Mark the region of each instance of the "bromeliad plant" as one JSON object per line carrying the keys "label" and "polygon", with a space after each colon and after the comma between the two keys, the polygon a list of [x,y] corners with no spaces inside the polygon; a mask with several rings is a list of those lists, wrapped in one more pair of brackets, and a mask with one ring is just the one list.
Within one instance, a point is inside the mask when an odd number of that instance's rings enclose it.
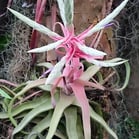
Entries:
{"label": "bromeliad plant", "polygon": [[[91,139],[91,125],[90,116],[99,123],[116,139],[118,138],[114,132],[112,131],[101,117],[93,111],[89,104],[85,91],[85,87],[87,86],[103,90],[105,90],[105,86],[104,88],[100,83],[90,81],[91,77],[102,67],[111,67],[119,65],[127,61],[120,58],[116,58],[109,60],[104,61],[103,59],[106,53],[87,46],[85,44],[85,39],[90,36],[94,34],[94,33],[112,25],[112,21],[119,13],[124,7],[129,0],[124,0],[114,11],[102,20],[95,26],[91,26],[83,32],[77,35],[76,35],[74,31],[73,18],[74,10],[73,12],[74,6],[74,0],[57,0],[58,5],[61,17],[63,23],[58,22],[54,24],[54,29],[57,23],[61,28],[63,32],[63,36],[58,34],[55,32],[40,24],[9,8],[10,11],[21,20],[26,23],[34,29],[49,36],[49,37],[55,42],[39,48],[37,48],[27,51],[30,53],[40,53],[55,49],[56,52],[62,56],[62,57],[59,61],[53,68],[49,69],[49,74],[45,82],[45,88],[50,87],[51,96],[52,104],[54,108],[54,112],[51,121],[46,139],[51,139],[54,135],[58,125],[58,123],[62,115],[65,111],[70,105],[75,105],[80,107],[82,112],[83,127],[84,133],[84,139]],[[18,126],[11,116],[11,120],[13,120],[16,126],[13,132],[13,136],[17,133],[22,130],[25,125],[23,127],[24,119]],[[58,102],[56,102],[55,97],[55,93],[57,92],[57,88],[63,88],[60,92],[60,98]],[[83,60],[93,64],[85,71],[82,61]],[[12,100],[10,105],[12,105],[15,99]],[[22,95],[22,90],[21,93]]]}

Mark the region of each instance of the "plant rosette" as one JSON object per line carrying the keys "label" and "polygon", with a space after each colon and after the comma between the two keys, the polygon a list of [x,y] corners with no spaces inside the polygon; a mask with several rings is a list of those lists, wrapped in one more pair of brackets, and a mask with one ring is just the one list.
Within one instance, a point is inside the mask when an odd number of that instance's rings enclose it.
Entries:
{"label": "plant rosette", "polygon": [[[95,88],[103,90],[106,89],[102,85],[96,82],[89,81],[92,76],[102,67],[111,67],[119,65],[124,63],[128,61],[121,58],[116,58],[109,60],[104,61],[103,59],[106,53],[87,46],[85,44],[85,39],[90,36],[94,34],[94,33],[112,25],[113,20],[120,12],[125,6],[128,1],[129,0],[125,0],[111,13],[94,26],[91,26],[83,32],[75,36],[73,21],[74,9],[74,0],[57,0],[57,2],[62,21],[64,23],[55,23],[54,28],[56,24],[60,25],[61,29],[63,32],[63,36],[62,36],[42,25],[34,21],[23,15],[18,12],[8,8],[11,12],[21,20],[30,26],[34,29],[49,36],[55,42],[39,48],[37,48],[27,51],[30,53],[40,53],[55,49],[57,53],[61,53],[62,57],[58,63],[50,70],[48,77],[45,82],[45,85],[51,85],[51,93],[52,103],[55,108],[51,121],[46,139],[51,139],[55,132],[60,118],[65,109],[76,102],[79,107],[81,107],[83,124],[84,136],[85,139],[91,139],[91,133],[90,116],[99,123],[116,139],[118,138],[116,134],[111,130],[103,119],[90,108],[88,100],[85,93],[85,86],[89,86]],[[57,87],[59,87],[63,90],[60,96],[60,100],[56,104],[54,96]],[[82,62],[82,58],[83,59],[92,64],[86,71],[84,71],[84,66]],[[14,130],[13,134],[17,134],[20,123]],[[65,51],[60,51],[59,47],[60,48]],[[90,68],[92,70],[87,70]]]}

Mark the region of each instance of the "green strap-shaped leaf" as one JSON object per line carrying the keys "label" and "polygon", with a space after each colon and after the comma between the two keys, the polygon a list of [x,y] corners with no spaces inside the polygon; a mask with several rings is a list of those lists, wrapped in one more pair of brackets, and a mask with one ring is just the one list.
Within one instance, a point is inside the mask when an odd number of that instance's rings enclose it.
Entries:
{"label": "green strap-shaped leaf", "polygon": [[61,130],[59,130],[55,132],[55,136],[56,136],[61,139],[67,139],[66,135],[63,135],[61,132]]}
{"label": "green strap-shaped leaf", "polygon": [[56,33],[52,31],[46,27],[36,22],[25,16],[14,10],[10,8],[7,9],[12,13],[18,18],[22,21],[24,22],[34,29],[51,37],[58,37],[60,36]]}
{"label": "green strap-shaped leaf", "polygon": [[96,60],[88,60],[88,62],[93,63],[95,65],[102,67],[112,67],[120,65],[128,61],[129,60],[125,60],[121,58],[115,58],[111,60],[102,61]]}
{"label": "green strap-shaped leaf", "polygon": [[44,84],[46,79],[37,79],[39,80],[32,81],[27,84],[22,90],[18,92],[10,102],[8,108],[8,114],[9,118],[14,126],[17,126],[17,124],[15,120],[12,116],[12,108],[15,100],[20,97],[20,96],[24,94],[29,90],[34,87],[37,87]]}
{"label": "green strap-shaped leaf", "polygon": [[90,78],[92,78],[100,69],[100,67],[95,65],[91,66],[89,66],[86,71],[84,71],[80,78],[81,80],[86,81],[90,80]]}
{"label": "green strap-shaped leaf", "polygon": [[0,95],[5,98],[10,99],[12,98],[4,91],[5,90],[0,89]]}
{"label": "green strap-shaped leaf", "polygon": [[[13,108],[12,111],[11,116],[12,114],[12,118],[13,117],[21,113],[26,110],[32,109],[38,106],[43,103],[47,100],[50,99],[50,95],[48,94],[46,95],[41,96],[43,97],[37,98],[35,100],[29,101],[26,102],[21,104],[22,105],[18,105],[18,106]],[[7,119],[8,118],[8,114],[5,112],[0,112],[0,119]]]}
{"label": "green strap-shaped leaf", "polygon": [[[90,114],[91,118],[97,122],[104,127],[105,130],[116,139],[118,139],[117,135],[115,133],[108,125],[100,115],[98,115],[90,106]],[[80,107],[79,101],[78,103],[77,100],[76,101],[75,100],[73,104],[79,107]]]}
{"label": "green strap-shaped leaf", "polygon": [[15,90],[13,90],[9,88],[4,85],[0,85],[1,91],[2,89],[5,93],[6,91],[6,94],[10,95],[9,94],[13,96],[17,95],[16,94]]}
{"label": "green strap-shaped leaf", "polygon": [[52,116],[52,111],[50,111],[48,115],[39,122],[38,122],[36,126],[34,126],[30,134],[29,134],[27,139],[36,139],[38,133],[42,133],[41,132],[49,127]]}
{"label": "green strap-shaped leaf", "polygon": [[107,124],[101,116],[100,116],[90,107],[91,118],[101,124],[105,129],[106,130],[108,130],[106,131],[116,139],[118,139],[118,137],[117,136]]}
{"label": "green strap-shaped leaf", "polygon": [[64,124],[63,120],[62,118],[58,125],[56,132],[55,131],[55,136],[56,136],[61,139],[68,139],[67,136],[66,130],[65,127],[65,122]]}
{"label": "green strap-shaped leaf", "polygon": [[64,113],[66,121],[66,126],[67,134],[69,139],[78,139],[77,124],[77,107],[71,107],[67,108],[64,112]]}
{"label": "green strap-shaped leaf", "polygon": [[126,74],[124,83],[122,87],[118,89],[115,90],[117,91],[121,91],[126,88],[129,82],[131,69],[130,70],[130,66],[128,62],[124,63],[125,65],[126,70]]}
{"label": "green strap-shaped leaf", "polygon": [[[32,88],[37,87],[38,87],[45,84],[46,78],[42,78],[44,79],[38,79],[33,81],[29,81],[25,87],[19,92],[17,93],[13,99],[13,100],[20,96],[24,94],[29,90]],[[48,91],[50,91],[49,89]]]}
{"label": "green strap-shaped leaf", "polygon": [[74,10],[74,1],[72,0],[64,0],[64,3],[65,15],[68,26],[69,25],[73,24],[73,16],[74,12],[73,14]]}
{"label": "green strap-shaped leaf", "polygon": [[68,96],[63,93],[61,93],[59,102],[57,103],[53,114],[49,129],[46,139],[52,139],[52,138],[54,135],[59,122],[61,117],[62,117],[62,115],[65,109],[72,104],[75,98],[74,96]]}
{"label": "green strap-shaped leaf", "polygon": [[[49,110],[53,109],[53,107],[51,103],[51,97],[49,100],[45,100],[47,101],[41,104],[37,107],[28,113],[22,120],[15,128],[13,132],[13,136],[14,135],[22,130],[32,119],[38,115],[43,112],[45,112]],[[56,99],[58,99],[57,97]]]}
{"label": "green strap-shaped leaf", "polygon": [[65,15],[65,8],[64,1],[62,0],[57,0],[59,9],[60,11],[61,18],[65,26],[67,23]]}
{"label": "green strap-shaped leaf", "polygon": [[60,12],[61,17],[63,22],[65,26],[70,25],[73,23],[73,16],[74,4],[73,0],[57,0]]}
{"label": "green strap-shaped leaf", "polygon": [[82,120],[80,115],[77,115],[77,129],[78,139],[84,139],[83,131]]}

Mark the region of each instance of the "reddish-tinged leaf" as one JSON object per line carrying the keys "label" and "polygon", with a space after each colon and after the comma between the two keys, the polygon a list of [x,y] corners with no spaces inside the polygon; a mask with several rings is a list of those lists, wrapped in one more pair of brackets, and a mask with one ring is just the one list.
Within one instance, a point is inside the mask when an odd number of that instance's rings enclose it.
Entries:
{"label": "reddish-tinged leaf", "polygon": [[[40,36],[40,33],[35,30],[33,30],[30,43],[30,49],[33,49],[37,47]],[[31,54],[32,56],[32,63],[33,65],[36,60],[36,55],[35,54]]]}
{"label": "reddish-tinged leaf", "polygon": [[[44,13],[45,7],[47,0],[44,0],[40,1],[42,0],[37,0],[36,11],[35,20],[37,23],[41,23],[42,21],[42,17]],[[40,33],[38,31],[34,30],[33,30],[30,43],[30,49],[32,49],[38,47],[37,44],[38,46],[38,42],[40,38]],[[33,60],[32,59],[33,63],[32,61],[33,65],[34,63],[36,59],[36,58],[35,54],[32,54],[32,58]]]}
{"label": "reddish-tinged leaf", "polygon": [[85,93],[84,86],[76,81],[73,81],[75,82],[70,84],[70,85],[74,93],[76,98],[79,103],[82,110],[83,122],[84,133],[85,139],[91,139],[91,133],[90,118],[90,110],[88,100]]}
{"label": "reddish-tinged leaf", "polygon": [[96,82],[96,83],[91,82],[78,79],[76,81],[82,85],[84,86],[88,86],[93,87],[97,89],[104,90],[106,88],[104,87],[99,83]]}
{"label": "reddish-tinged leaf", "polygon": [[7,6],[8,7],[10,7],[13,1],[14,0],[9,0]]}
{"label": "reddish-tinged leaf", "polygon": [[52,20],[52,28],[56,22],[56,14],[57,8],[55,3],[52,7],[51,13],[52,12],[51,16]]}
{"label": "reddish-tinged leaf", "polygon": [[[39,33],[35,30],[33,30],[32,33],[30,44],[30,49],[33,49],[37,47],[36,44],[37,46],[36,41],[37,43],[40,37],[40,33]],[[36,40],[36,38],[37,38],[37,39]]]}
{"label": "reddish-tinged leaf", "polygon": [[35,19],[37,19],[39,14],[39,12],[41,5],[42,0],[37,0],[36,9]]}
{"label": "reddish-tinged leaf", "polygon": [[[39,11],[37,18],[37,19],[39,23],[42,19],[42,17],[44,13],[47,0],[42,0]],[[41,0],[37,0],[39,1]]]}

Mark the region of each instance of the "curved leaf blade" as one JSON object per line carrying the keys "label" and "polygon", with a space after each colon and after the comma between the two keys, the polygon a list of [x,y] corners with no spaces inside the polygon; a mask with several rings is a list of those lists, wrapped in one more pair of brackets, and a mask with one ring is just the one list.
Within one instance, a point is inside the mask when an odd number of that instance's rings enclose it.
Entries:
{"label": "curved leaf blade", "polygon": [[114,10],[112,13],[107,16],[92,28],[88,33],[84,35],[84,37],[88,37],[92,35],[94,33],[104,28],[105,28],[105,26],[113,20],[121,11],[126,5],[128,1],[129,0],[125,0],[115,9]]}
{"label": "curved leaf blade", "polygon": [[[18,115],[24,111],[35,108],[36,107],[43,103],[47,100],[50,99],[50,95],[46,94],[48,95],[43,95],[43,96],[34,100],[23,103],[21,104],[23,105],[19,105],[15,107],[12,109],[12,113],[11,114],[13,118],[15,116]],[[8,118],[8,114],[5,112],[0,112],[0,119],[7,119]]]}
{"label": "curved leaf blade", "polygon": [[10,99],[12,98],[5,92],[5,91],[0,88],[0,95],[5,98]]}
{"label": "curved leaf blade", "polygon": [[46,139],[52,139],[52,138],[54,135],[59,122],[61,117],[62,117],[62,115],[65,109],[73,103],[75,98],[74,96],[68,96],[63,93],[61,93],[59,102],[57,103],[54,111],[50,125],[50,126]]}
{"label": "curved leaf blade", "polygon": [[53,66],[50,62],[42,62],[44,63],[40,63],[36,65],[38,66],[42,67],[41,66],[49,69],[54,67]]}
{"label": "curved leaf blade", "polygon": [[95,60],[88,60],[88,62],[93,63],[95,65],[102,67],[112,67],[120,65],[128,61],[129,60],[125,60],[121,58],[115,58],[115,59],[103,61]]}
{"label": "curved leaf blade", "polygon": [[82,75],[80,77],[81,80],[86,81],[90,80],[90,78],[92,78],[100,69],[100,67],[95,65],[88,67],[86,71],[84,71]]}
{"label": "curved leaf blade", "polygon": [[52,50],[53,49],[60,45],[63,41],[64,40],[59,40],[59,41],[49,44],[48,45],[37,48],[33,49],[28,51],[28,53],[40,53]]}
{"label": "curved leaf blade", "polygon": [[80,139],[84,139],[83,130],[82,124],[82,120],[80,116],[78,114],[77,119],[77,130],[78,138]]}
{"label": "curved leaf blade", "polygon": [[64,112],[64,113],[66,121],[66,128],[68,136],[69,139],[78,139],[77,124],[77,108],[75,107],[71,107],[67,108]]}
{"label": "curved leaf blade", "polygon": [[61,18],[65,26],[67,23],[65,15],[65,9],[64,0],[57,0],[59,9],[60,11]]}
{"label": "curved leaf blade", "polygon": [[129,82],[130,76],[131,71],[130,66],[128,62],[126,62],[125,64],[124,62],[126,69],[126,74],[124,83],[122,87],[115,90],[117,91],[121,91],[126,88]]}
{"label": "curved leaf blade", "polygon": [[74,1],[72,0],[64,0],[64,5],[65,13],[65,17],[68,25],[71,25],[73,22],[73,16],[74,12],[73,14],[74,6]]}
{"label": "curved leaf blade", "polygon": [[87,139],[91,139],[91,132],[90,117],[90,113],[89,104],[86,94],[85,95],[84,85],[81,84],[76,81],[72,82],[74,83],[70,83],[72,84],[70,85],[72,89],[79,104],[81,108],[82,112],[83,125],[84,133],[84,138]]}
{"label": "curved leaf blade", "polygon": [[14,10],[10,8],[7,9],[12,13],[18,18],[22,21],[24,22],[34,29],[51,37],[58,37],[60,36],[56,33],[52,31],[46,27],[36,22],[25,16]]}
{"label": "curved leaf blade", "polygon": [[59,9],[60,11],[61,18],[63,22],[63,23],[65,26],[70,25],[73,23],[73,15],[74,5],[74,1],[72,0],[57,0]]}
{"label": "curved leaf blade", "polygon": [[53,83],[55,79],[59,77],[61,75],[61,71],[64,66],[66,62],[66,58],[64,56],[54,67],[48,77],[45,83],[46,85],[51,84]]}
{"label": "curved leaf blade", "polygon": [[85,54],[96,57],[100,57],[98,56],[102,57],[108,54],[106,54],[106,53],[95,49],[90,47],[84,46],[86,45],[81,45],[80,43],[76,43],[79,49],[85,53]]}
{"label": "curved leaf blade", "polygon": [[99,116],[90,106],[90,110],[91,118],[96,121],[104,127],[110,135],[112,135],[115,139],[119,139],[118,138],[117,136],[107,124],[101,116]]}
{"label": "curved leaf blade", "polygon": [[[27,139],[35,139],[37,136],[38,133],[41,133],[42,131],[49,127],[52,115],[52,111],[51,110],[45,118],[44,118],[39,122],[38,122],[36,126],[34,126],[30,134],[29,134]],[[36,135],[35,133],[37,133]]]}
{"label": "curved leaf blade", "polygon": [[34,117],[43,112],[53,109],[53,107],[51,103],[51,97],[49,100],[45,100],[47,101],[41,104],[37,107],[29,112],[22,120],[15,128],[13,132],[13,136],[14,135],[22,130]]}

